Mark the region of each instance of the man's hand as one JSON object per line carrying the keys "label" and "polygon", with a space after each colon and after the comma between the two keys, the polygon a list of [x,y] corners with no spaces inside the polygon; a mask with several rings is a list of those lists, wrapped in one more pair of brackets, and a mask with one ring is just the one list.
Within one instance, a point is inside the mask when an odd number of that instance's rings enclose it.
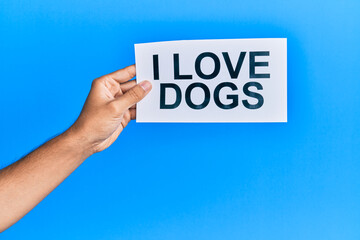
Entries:
{"label": "man's hand", "polygon": [[144,81],[137,85],[135,80],[129,81],[136,75],[135,64],[96,79],[93,82],[91,90],[79,118],[69,130],[81,135],[83,140],[89,144],[93,152],[98,152],[104,150],[112,144],[127,125],[131,119],[135,119],[136,115],[136,103],[143,99],[151,89],[151,82]]}
{"label": "man's hand", "polygon": [[135,104],[145,97],[145,96],[151,89],[151,84],[147,80],[137,85],[135,81],[128,81],[135,76],[135,66],[133,65],[94,80],[91,90],[80,115],[76,122],[64,133],[49,141],[23,158],[9,166],[0,170],[0,233],[16,222],[32,209],[67,177],[88,157],[92,154],[103,150],[112,144],[129,122],[130,120],[135,118]]}

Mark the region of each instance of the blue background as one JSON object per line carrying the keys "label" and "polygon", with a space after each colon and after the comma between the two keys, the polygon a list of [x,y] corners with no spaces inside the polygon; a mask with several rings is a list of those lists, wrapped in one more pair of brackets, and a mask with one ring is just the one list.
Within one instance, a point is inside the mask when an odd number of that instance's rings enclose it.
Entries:
{"label": "blue background", "polygon": [[14,226],[0,235],[0,239],[198,239],[277,239],[360,239],[360,108],[358,104],[360,100],[360,1],[317,1],[313,0],[285,1],[225,1],[191,0],[177,1],[53,0],[49,1],[1,0],[0,5],[0,147],[0,166],[4,167],[70,126],[78,115],[94,78],[134,63],[134,44],[144,42],[189,39],[288,37],[288,123],[246,124],[137,124],[133,121],[110,148],[91,157],[42,202]]}

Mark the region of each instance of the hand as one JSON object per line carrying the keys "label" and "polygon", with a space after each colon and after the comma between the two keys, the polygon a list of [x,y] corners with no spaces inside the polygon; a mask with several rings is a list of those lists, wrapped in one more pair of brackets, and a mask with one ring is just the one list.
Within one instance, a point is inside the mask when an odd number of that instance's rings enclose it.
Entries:
{"label": "hand", "polygon": [[40,147],[18,161],[0,171],[0,233],[8,228],[22,217],[44,198],[79,166],[87,157],[96,152],[104,150],[113,143],[132,118],[136,118],[135,104],[145,97],[147,93],[151,90],[151,84],[147,80],[137,85],[135,81],[128,81],[135,76],[135,66],[133,65],[94,80],[90,92],[79,117],[75,123],[64,133],[47,142]]}
{"label": "hand", "polygon": [[130,81],[136,74],[136,69],[134,64],[125,68],[103,76],[94,80],[89,94],[80,115],[77,120],[67,132],[75,133],[81,141],[83,141],[91,152],[90,154],[104,150],[112,144],[127,125],[131,119],[136,119],[136,103],[143,99],[152,88],[150,81],[143,81],[137,85],[135,80]]}

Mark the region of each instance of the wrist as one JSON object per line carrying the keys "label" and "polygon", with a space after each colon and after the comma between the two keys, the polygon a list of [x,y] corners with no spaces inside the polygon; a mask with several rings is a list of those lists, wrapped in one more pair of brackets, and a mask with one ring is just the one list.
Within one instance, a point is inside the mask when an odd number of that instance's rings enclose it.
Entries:
{"label": "wrist", "polygon": [[95,152],[92,145],[88,139],[85,134],[83,134],[72,126],[67,130],[59,136],[72,150],[73,151],[77,153],[75,154],[79,154],[85,158],[86,158],[90,156],[95,153]]}

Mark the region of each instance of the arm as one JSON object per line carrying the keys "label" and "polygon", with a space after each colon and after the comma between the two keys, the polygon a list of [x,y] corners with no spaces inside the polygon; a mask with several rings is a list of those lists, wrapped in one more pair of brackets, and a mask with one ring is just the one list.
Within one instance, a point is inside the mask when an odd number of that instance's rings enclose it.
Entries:
{"label": "arm", "polygon": [[104,150],[112,144],[129,122],[130,120],[135,118],[136,113],[135,104],[142,99],[151,89],[151,85],[147,80],[137,85],[135,80],[127,81],[135,76],[135,66],[133,65],[117,71],[94,80],[88,97],[84,105],[82,112],[77,120],[67,131],[51,140],[18,161],[0,171],[0,232],[5,230],[15,223],[31,210],[67,177],[87,158],[94,153]]}

